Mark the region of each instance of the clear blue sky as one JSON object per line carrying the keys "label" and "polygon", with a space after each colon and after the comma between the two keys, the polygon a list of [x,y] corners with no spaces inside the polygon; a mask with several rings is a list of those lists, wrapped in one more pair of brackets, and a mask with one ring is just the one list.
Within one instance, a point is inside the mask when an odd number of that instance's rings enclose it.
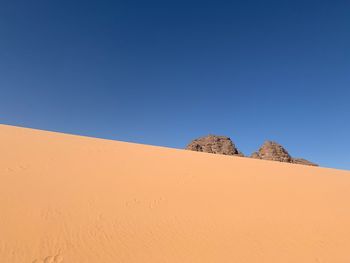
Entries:
{"label": "clear blue sky", "polygon": [[193,138],[210,133],[230,136],[245,155],[253,152],[268,138],[284,145],[293,156],[304,157],[327,167],[350,169],[350,2],[333,0],[217,1],[165,1],[92,1],[2,0],[0,6],[0,123],[141,143],[182,148]]}

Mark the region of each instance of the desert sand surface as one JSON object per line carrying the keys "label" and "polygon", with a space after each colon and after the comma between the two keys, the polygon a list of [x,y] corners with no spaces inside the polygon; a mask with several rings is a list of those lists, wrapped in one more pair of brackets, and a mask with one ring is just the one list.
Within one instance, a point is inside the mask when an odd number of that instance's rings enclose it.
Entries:
{"label": "desert sand surface", "polygon": [[114,141],[9,126],[0,124],[1,159],[0,165],[0,263],[28,263],[147,263],[235,263],[309,263],[313,262],[350,263],[350,172],[339,170],[195,152]]}

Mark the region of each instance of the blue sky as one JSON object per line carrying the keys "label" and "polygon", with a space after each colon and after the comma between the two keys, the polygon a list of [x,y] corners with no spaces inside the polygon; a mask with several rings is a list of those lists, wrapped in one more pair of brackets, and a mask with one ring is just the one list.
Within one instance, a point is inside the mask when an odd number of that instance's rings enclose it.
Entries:
{"label": "blue sky", "polygon": [[285,146],[293,156],[306,158],[325,166],[350,170],[350,15],[350,1],[299,0],[235,1],[73,1],[27,1],[7,0],[0,2],[0,123],[141,143],[182,148],[193,138],[211,133],[230,136],[239,148],[246,154],[253,152],[267,139],[274,140]]}

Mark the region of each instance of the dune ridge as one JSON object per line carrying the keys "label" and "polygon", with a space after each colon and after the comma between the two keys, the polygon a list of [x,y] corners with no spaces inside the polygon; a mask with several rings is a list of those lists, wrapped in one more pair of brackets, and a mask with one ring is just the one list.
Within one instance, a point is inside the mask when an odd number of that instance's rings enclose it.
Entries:
{"label": "dune ridge", "polygon": [[1,156],[0,161],[0,263],[65,263],[76,262],[103,263],[107,262],[136,263],[141,262],[197,263],[221,262],[260,263],[315,262],[350,263],[350,172],[340,170],[204,153],[92,138],[4,125],[0,125]]}

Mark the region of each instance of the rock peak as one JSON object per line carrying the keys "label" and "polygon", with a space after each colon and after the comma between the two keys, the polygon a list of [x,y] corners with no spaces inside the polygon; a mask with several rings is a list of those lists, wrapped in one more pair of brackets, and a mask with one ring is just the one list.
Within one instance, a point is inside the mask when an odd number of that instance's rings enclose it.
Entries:
{"label": "rock peak", "polygon": [[302,158],[293,158],[284,147],[276,142],[272,141],[265,141],[263,145],[260,148],[258,152],[254,152],[251,156],[253,158],[267,160],[277,161],[290,163],[306,165],[314,166],[318,166],[318,165],[307,160]]}
{"label": "rock peak", "polygon": [[234,155],[243,156],[243,154],[237,149],[235,145],[230,138],[226,136],[222,136],[211,134],[209,134],[209,135],[202,137],[196,139],[190,142],[186,147],[187,151],[188,150],[211,153],[217,154],[230,155]]}
{"label": "rock peak", "polygon": [[288,162],[288,163],[292,162],[292,158],[286,149],[281,145],[276,142],[267,140],[269,141],[265,141],[263,145],[261,146],[259,150],[251,155],[252,158],[260,159],[277,161],[284,162]]}

